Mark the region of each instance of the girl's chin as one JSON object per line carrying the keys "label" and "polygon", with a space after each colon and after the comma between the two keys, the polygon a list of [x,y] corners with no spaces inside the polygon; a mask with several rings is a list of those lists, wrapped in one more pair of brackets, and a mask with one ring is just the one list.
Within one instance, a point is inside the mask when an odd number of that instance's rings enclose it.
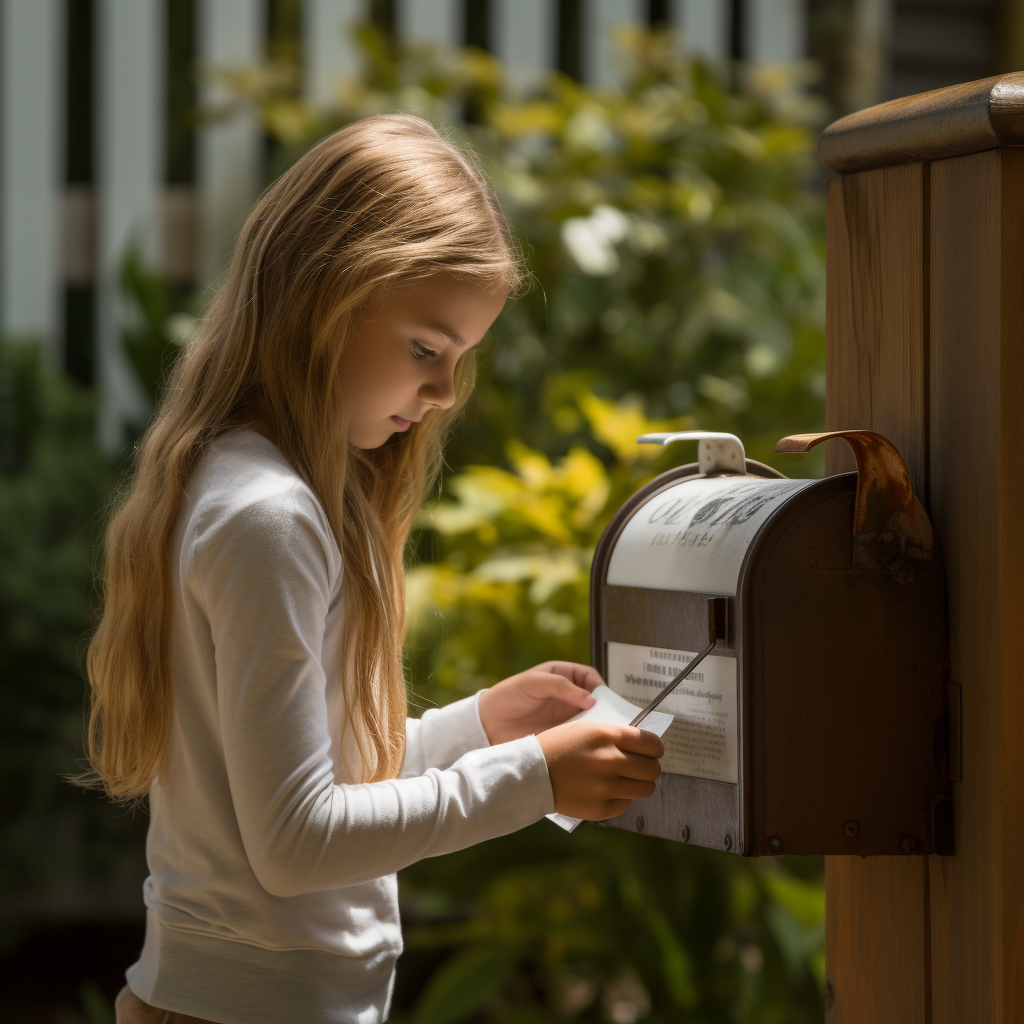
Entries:
{"label": "girl's chin", "polygon": [[367,428],[353,432],[349,431],[349,442],[353,447],[363,450],[371,450],[382,447],[391,437],[404,434],[408,428],[402,429],[391,419],[385,427]]}

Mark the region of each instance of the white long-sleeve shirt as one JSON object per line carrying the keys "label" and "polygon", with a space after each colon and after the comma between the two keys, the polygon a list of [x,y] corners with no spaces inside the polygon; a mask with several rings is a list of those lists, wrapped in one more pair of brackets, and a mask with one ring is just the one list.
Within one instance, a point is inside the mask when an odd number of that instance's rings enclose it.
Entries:
{"label": "white long-sleeve shirt", "polygon": [[399,780],[353,784],[345,768],[360,763],[350,735],[345,733],[338,674],[343,585],[341,556],[319,501],[270,441],[250,430],[237,430],[212,444],[190,477],[169,552],[174,600],[172,643],[174,711],[167,751],[150,794],[146,939],[140,959],[125,972],[131,990],[154,1006],[228,1024],[369,1024],[385,1019],[401,940],[395,871],[422,858],[450,852],[525,827],[553,810],[553,796],[543,752],[535,736],[489,747],[474,697],[407,721],[407,758]]}

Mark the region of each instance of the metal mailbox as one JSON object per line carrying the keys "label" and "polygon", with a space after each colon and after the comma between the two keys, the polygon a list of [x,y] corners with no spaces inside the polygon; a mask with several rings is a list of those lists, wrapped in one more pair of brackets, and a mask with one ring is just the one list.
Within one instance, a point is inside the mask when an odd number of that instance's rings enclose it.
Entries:
{"label": "metal mailbox", "polygon": [[953,834],[949,755],[948,644],[945,571],[934,534],[897,449],[879,433],[849,430],[784,438],[776,451],[804,452],[828,438],[843,438],[854,450],[859,471],[814,480],[788,479],[766,465],[748,459],[735,436],[697,432],[644,436],[641,443],[698,439],[698,462],[665,472],[631,497],[611,520],[596,549],[591,578],[592,657],[611,689],[642,707],[711,641],[713,653],[658,708],[677,717],[663,738],[666,751],[656,792],[607,825],[745,855],[952,853]]}

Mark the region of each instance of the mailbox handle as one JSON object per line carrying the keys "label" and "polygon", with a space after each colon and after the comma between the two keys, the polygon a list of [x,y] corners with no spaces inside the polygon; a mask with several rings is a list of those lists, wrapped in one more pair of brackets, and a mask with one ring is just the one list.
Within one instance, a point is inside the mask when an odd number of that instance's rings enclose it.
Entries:
{"label": "mailbox handle", "polygon": [[698,440],[698,469],[701,474],[707,475],[728,473],[746,475],[745,448],[737,436],[727,433],[695,430],[667,433],[651,433],[642,435],[636,439],[638,444],[658,444],[667,445],[676,441],[691,440]]}
{"label": "mailbox handle", "polygon": [[916,577],[920,563],[932,560],[938,551],[930,520],[914,493],[909,473],[896,447],[883,435],[867,430],[840,430],[827,432],[787,436],[778,442],[775,452],[806,452],[826,439],[843,438],[850,446],[856,458],[858,473],[854,520],[854,563],[860,569],[888,572],[897,582],[908,583]]}

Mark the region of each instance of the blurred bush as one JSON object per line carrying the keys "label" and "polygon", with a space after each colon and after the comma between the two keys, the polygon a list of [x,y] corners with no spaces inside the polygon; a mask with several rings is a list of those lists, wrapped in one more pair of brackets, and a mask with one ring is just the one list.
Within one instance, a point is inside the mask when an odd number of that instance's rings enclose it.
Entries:
{"label": "blurred bush", "polygon": [[819,109],[804,97],[803,68],[746,71],[742,90],[730,88],[722,69],[687,57],[670,34],[621,30],[622,85],[595,89],[554,73],[527,94],[511,98],[500,64],[482,51],[394,45],[369,26],[360,31],[365,73],[339,83],[336,107],[322,111],[296,96],[281,65],[229,75],[225,81],[262,110],[265,129],[295,156],[328,131],[355,118],[395,109],[440,121],[464,111],[472,117],[449,132],[481,155],[524,248],[537,285],[499,320],[493,335],[501,342],[482,367],[476,407],[453,454],[453,463],[501,459],[510,436],[550,454],[564,452],[585,435],[586,424],[565,394],[585,383],[609,398],[638,392],[653,416],[690,415],[704,428],[738,432],[752,457],[772,462],[774,442],[785,433],[811,429],[822,420],[824,395],[823,278],[823,205],[815,190],[814,122]]}
{"label": "blurred bush", "polygon": [[[4,825],[0,842],[0,951],[16,944],[25,926],[47,919],[140,919],[141,885],[146,873],[142,848],[148,820],[112,807],[97,793],[75,789],[63,780],[84,768],[85,653],[100,602],[93,578],[108,501],[117,484],[119,468],[97,448],[95,423],[96,395],[54,370],[37,343],[0,340],[0,788]],[[119,283],[130,314],[120,341],[146,395],[155,402],[160,380],[184,343],[190,323],[189,303],[132,249],[122,259]],[[126,454],[146,424],[126,424]]]}
{"label": "blurred bush", "polygon": [[76,757],[82,746],[85,687],[81,667],[91,626],[93,553],[102,525],[101,509],[115,482],[114,470],[94,445],[94,396],[51,369],[34,343],[0,342],[0,733],[0,788],[4,826],[0,837],[0,948],[16,941],[18,923],[30,917],[124,912],[122,881],[130,881],[135,899],[141,879],[137,861],[145,824],[64,783],[63,776],[80,769]]}
{"label": "blurred bush", "polygon": [[688,427],[686,420],[651,422],[636,405],[607,400],[581,389],[573,405],[589,427],[589,445],[578,444],[555,460],[513,438],[506,443],[506,458],[512,469],[474,464],[446,478],[447,497],[424,510],[419,519],[419,549],[433,553],[432,560],[410,567],[407,579],[412,677],[424,690],[424,699],[445,702],[467,695],[537,663],[554,658],[589,663],[589,585],[591,556],[605,524],[618,507],[674,455],[660,446],[636,445],[640,433]]}

